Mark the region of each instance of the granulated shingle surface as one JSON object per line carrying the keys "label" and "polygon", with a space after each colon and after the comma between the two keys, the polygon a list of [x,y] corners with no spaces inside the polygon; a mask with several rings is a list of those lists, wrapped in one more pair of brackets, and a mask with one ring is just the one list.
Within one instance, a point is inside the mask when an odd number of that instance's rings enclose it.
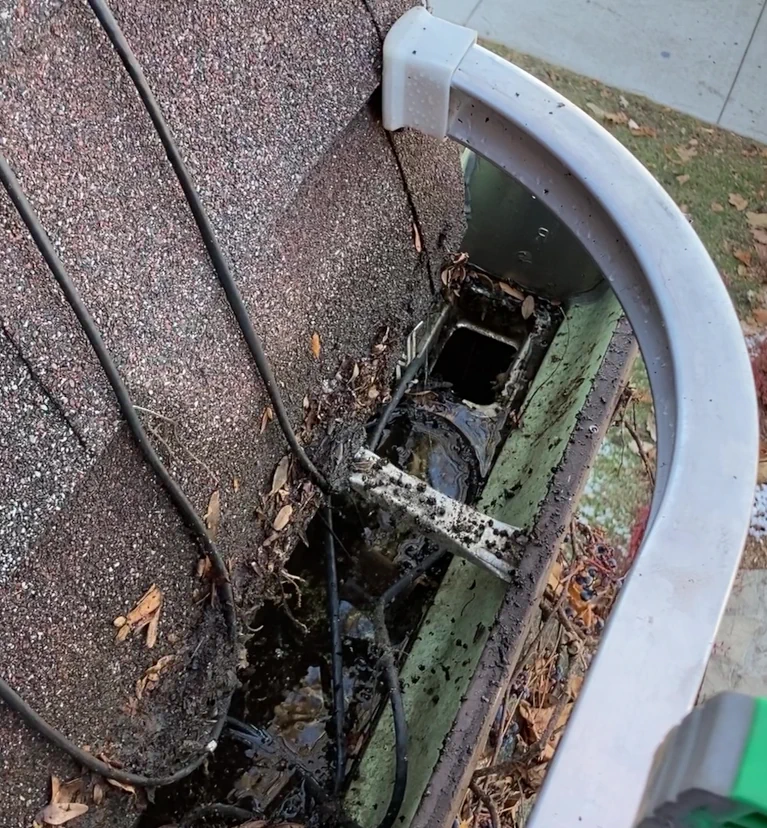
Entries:
{"label": "granulated shingle surface", "polygon": [[[4,193],[0,200],[0,339],[2,553],[10,564],[0,576],[0,660],[4,676],[64,733],[141,771],[174,771],[207,733],[206,720],[231,677],[232,655],[224,645],[219,615],[199,601],[195,548],[124,429],[100,367]],[[411,212],[391,147],[367,101],[379,82],[380,41],[363,2],[237,3],[203,0],[196,3],[120,3],[113,8],[143,66],[191,170],[272,362],[293,423],[302,423],[304,396],[316,400],[332,387],[341,361],[366,357],[376,331],[390,327],[391,360],[433,296],[429,276],[412,243]],[[139,99],[85,2],[0,2],[0,141],[9,159],[100,327],[137,403],[174,421],[144,415],[167,441],[157,447],[201,514],[213,489],[222,493],[220,547],[232,566],[245,613],[260,589],[250,563],[285,556],[290,539],[260,550],[265,525],[255,512],[285,445],[276,423],[258,433],[267,399],[200,241],[196,227]],[[434,266],[462,235],[462,185],[456,150],[413,136],[395,137]],[[0,707],[0,825],[27,826],[46,798],[48,773],[70,778],[78,770]],[[137,638],[116,646],[111,621],[129,609],[152,582],[166,597],[157,649],[149,652]],[[173,667],[134,717],[122,712],[137,680],[149,665],[165,653],[177,656]],[[75,823],[80,828],[131,825],[132,801],[111,789],[106,803]],[[334,433],[361,437],[359,419],[350,402]],[[398,1],[370,5],[385,27],[410,4]],[[6,504],[19,502],[23,519],[6,520]],[[326,465],[339,454],[329,441],[318,457]],[[309,350],[315,330],[323,343],[318,361]],[[24,440],[37,433],[41,437],[27,452]],[[297,519],[309,519],[314,500]]]}

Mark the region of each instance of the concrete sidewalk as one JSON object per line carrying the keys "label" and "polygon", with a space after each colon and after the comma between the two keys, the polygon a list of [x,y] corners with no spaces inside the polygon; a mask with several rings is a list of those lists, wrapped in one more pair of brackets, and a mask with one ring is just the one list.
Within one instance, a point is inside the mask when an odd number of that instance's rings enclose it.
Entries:
{"label": "concrete sidewalk", "polygon": [[620,88],[645,95],[651,99],[743,135],[767,142],[767,0],[566,0],[431,0],[434,14],[477,30],[480,36]]}

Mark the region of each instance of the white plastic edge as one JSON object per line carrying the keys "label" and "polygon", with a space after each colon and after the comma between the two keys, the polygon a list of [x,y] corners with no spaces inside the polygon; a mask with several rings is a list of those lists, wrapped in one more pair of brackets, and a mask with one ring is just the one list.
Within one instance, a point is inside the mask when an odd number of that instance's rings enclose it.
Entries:
{"label": "white plastic edge", "polygon": [[424,7],[414,7],[396,21],[385,38],[382,103],[383,125],[388,131],[409,127],[434,137],[445,138],[447,133],[451,82],[454,72],[469,49],[476,41],[476,32],[434,17]]}
{"label": "white plastic edge", "polygon": [[750,521],[758,453],[757,410],[749,359],[736,315],[717,270],[690,224],[651,174],[603,128],[562,96],[513,65],[476,45],[471,47],[452,76],[448,136],[490,159],[539,198],[580,238],[612,285],[636,333],[648,369],[657,411],[658,469],[650,523],[637,558],[613,613],[532,815],[531,828],[626,828],[633,825],[656,747],[694,704],[720,619],[736,572]]}

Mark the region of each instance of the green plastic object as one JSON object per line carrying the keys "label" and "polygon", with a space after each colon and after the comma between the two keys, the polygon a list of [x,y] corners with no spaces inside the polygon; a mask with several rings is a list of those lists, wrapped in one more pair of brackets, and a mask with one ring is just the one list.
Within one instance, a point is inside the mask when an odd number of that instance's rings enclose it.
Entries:
{"label": "green plastic object", "polygon": [[767,699],[728,692],[717,695],[692,711],[667,737],[657,752],[635,828],[767,828]]}

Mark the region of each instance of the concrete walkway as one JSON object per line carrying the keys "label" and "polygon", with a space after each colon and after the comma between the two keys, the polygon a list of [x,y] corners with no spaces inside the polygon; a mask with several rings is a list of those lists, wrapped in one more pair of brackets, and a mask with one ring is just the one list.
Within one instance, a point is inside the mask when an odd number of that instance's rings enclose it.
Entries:
{"label": "concrete walkway", "polygon": [[478,31],[480,36],[620,88],[645,95],[658,102],[746,136],[767,142],[767,0],[430,0],[435,14]]}

